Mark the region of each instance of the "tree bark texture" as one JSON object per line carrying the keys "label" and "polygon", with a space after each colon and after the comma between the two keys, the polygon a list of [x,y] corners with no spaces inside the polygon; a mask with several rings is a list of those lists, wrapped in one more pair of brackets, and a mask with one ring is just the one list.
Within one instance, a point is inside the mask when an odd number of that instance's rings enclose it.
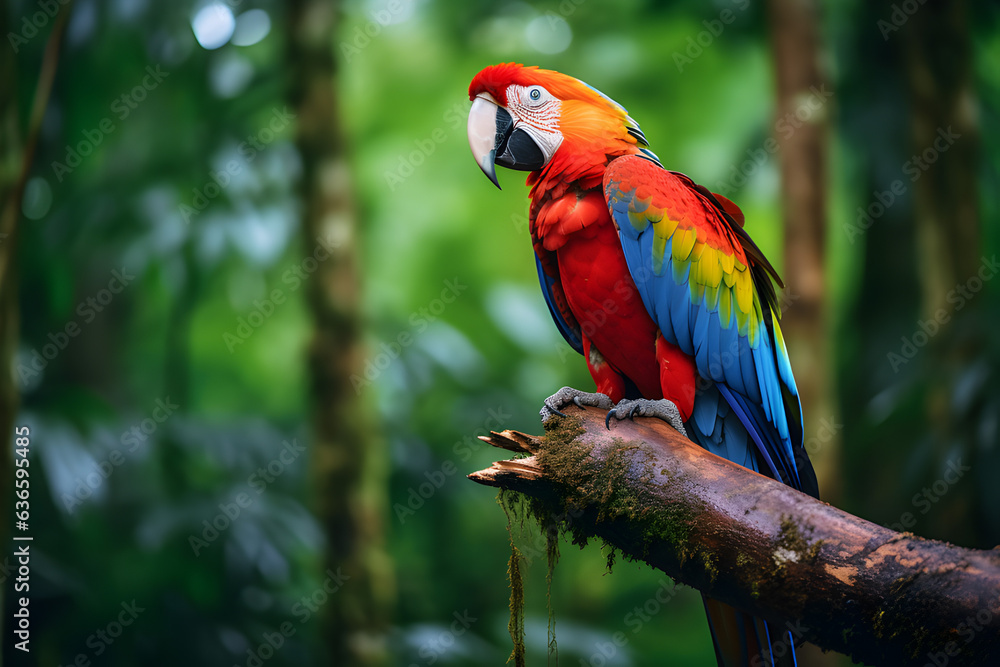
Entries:
{"label": "tree bark texture", "polygon": [[523,493],[532,498],[535,512],[567,517],[565,526],[578,543],[592,536],[719,600],[789,628],[798,637],[872,665],[923,665],[936,656],[951,665],[988,665],[1000,654],[1000,552],[971,550],[890,530],[861,519],[705,451],[658,420],[642,419],[604,424],[605,410],[570,408],[569,417],[549,423],[545,437],[507,431],[482,438],[493,445],[531,456],[497,463],[469,476],[478,483]]}

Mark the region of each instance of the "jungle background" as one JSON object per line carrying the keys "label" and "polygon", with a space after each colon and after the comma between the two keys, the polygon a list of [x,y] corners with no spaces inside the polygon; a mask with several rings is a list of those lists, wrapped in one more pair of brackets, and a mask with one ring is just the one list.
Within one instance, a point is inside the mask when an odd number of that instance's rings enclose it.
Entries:
{"label": "jungle background", "polygon": [[[30,427],[31,653],[13,649],[15,562],[5,557],[3,654],[10,665],[499,665],[508,656],[507,521],[492,492],[463,478],[498,457],[474,438],[492,427],[538,432],[541,400],[563,385],[592,388],[584,364],[558,336],[539,293],[528,235],[523,175],[501,170],[499,193],[471,160],[465,137],[468,81],[483,66],[512,59],[577,75],[628,107],[665,163],[739,203],[748,229],[785,278],[784,325],[804,402],[807,441],[826,500],[871,521],[976,548],[1000,544],[1000,348],[997,273],[1000,142],[1000,6],[993,2],[615,1],[356,0],[10,1],[2,3],[0,59],[0,422],[12,445],[14,426]],[[715,665],[699,594],[620,557],[610,574],[599,543],[581,550],[564,542],[551,586],[561,661],[573,665]],[[515,540],[530,557],[526,583],[529,663],[546,661],[546,566],[540,534],[514,527]],[[13,544],[13,453],[8,448],[0,466],[4,545]],[[813,653],[814,664],[850,664],[846,657]]]}

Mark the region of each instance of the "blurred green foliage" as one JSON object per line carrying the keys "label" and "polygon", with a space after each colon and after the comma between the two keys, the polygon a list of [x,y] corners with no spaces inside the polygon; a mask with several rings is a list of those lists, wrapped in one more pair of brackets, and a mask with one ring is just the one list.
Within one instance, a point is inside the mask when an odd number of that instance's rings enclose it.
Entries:
{"label": "blurred green foliage", "polygon": [[[301,286],[309,279],[295,189],[300,170],[292,123],[264,135],[286,104],[285,22],[281,3],[265,0],[234,3],[237,18],[252,8],[266,11],[270,31],[251,45],[203,49],[191,27],[203,3],[103,2],[76,0],[24,205],[19,248],[23,341],[17,357],[23,400],[19,422],[32,426],[33,660],[41,665],[70,664],[81,654],[96,664],[246,664],[286,621],[295,628],[267,664],[323,664],[319,643],[322,588],[331,578],[320,566],[325,537],[312,517],[307,455],[282,460],[283,443],[310,442],[305,351],[311,325]],[[504,517],[492,493],[463,479],[499,456],[474,438],[480,428],[537,430],[541,400],[562,385],[592,387],[583,362],[560,339],[539,293],[528,234],[522,175],[504,171],[498,193],[470,159],[464,130],[468,81],[484,65],[512,59],[575,74],[629,107],[664,164],[731,195],[745,211],[751,235],[781,271],[778,155],[737,186],[733,171],[775,131],[773,78],[762,3],[414,0],[397,5],[374,0],[344,3],[342,27],[329,44],[339,63],[339,101],[357,188],[364,316],[370,352],[359,391],[387,451],[386,523],[397,598],[388,637],[395,665],[497,665],[508,654],[506,570],[509,547]],[[922,425],[920,387],[935,382],[935,367],[889,376],[884,356],[917,321],[919,290],[892,295],[899,307],[870,327],[853,318],[859,294],[880,288],[879,265],[865,265],[865,242],[851,243],[842,227],[906,158],[907,105],[889,74],[882,89],[857,45],[883,39],[862,2],[824,3],[827,66],[837,94],[824,111],[832,118],[829,249],[829,305],[842,394],[857,394],[836,418],[849,424],[842,471],[846,509],[885,523],[912,509],[910,497],[948,461],[912,444]],[[618,562],[610,575],[597,544],[582,551],[563,543],[552,594],[564,664],[715,664],[699,595],[685,587],[666,597],[664,576],[636,563]],[[982,494],[996,494],[998,398],[995,350],[967,370],[976,404],[979,463],[945,516],[963,535],[999,539],[999,515],[983,509]],[[996,251],[1000,145],[997,10],[979,6],[973,26],[982,147],[983,254]],[[545,652],[545,563],[532,561],[526,578],[529,659],[539,665]],[[48,24],[18,49],[16,95],[27,119]],[[737,19],[680,68],[676,57],[728,6]],[[95,638],[132,601],[143,610],[112,644]],[[13,1],[4,7],[16,31],[38,10],[35,2]],[[113,270],[135,277],[103,305]],[[995,317],[998,287],[987,284],[979,313]],[[150,66],[167,73],[137,100]],[[949,537],[932,511],[921,527]],[[530,552],[540,538],[530,531],[515,538]],[[903,409],[884,398],[916,392]],[[58,343],[69,322],[81,332]],[[475,620],[453,633],[455,616]],[[157,400],[178,405],[166,418]],[[629,641],[610,651],[617,631]]]}

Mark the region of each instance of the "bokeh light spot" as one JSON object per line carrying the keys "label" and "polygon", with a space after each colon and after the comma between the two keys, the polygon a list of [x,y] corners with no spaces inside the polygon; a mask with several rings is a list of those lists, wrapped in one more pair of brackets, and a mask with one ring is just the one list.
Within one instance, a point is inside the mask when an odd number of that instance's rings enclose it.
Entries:
{"label": "bokeh light spot", "polygon": [[552,13],[532,19],[525,28],[525,36],[529,45],[536,50],[544,54],[555,54],[567,50],[572,40],[572,31],[565,19]]}
{"label": "bokeh light spot", "polygon": [[44,178],[36,177],[28,181],[25,187],[22,203],[22,212],[28,219],[37,220],[45,216],[49,211],[53,202],[52,188]]}
{"label": "bokeh light spot", "polygon": [[252,9],[241,14],[236,18],[235,29],[231,40],[234,45],[241,46],[249,46],[257,43],[264,39],[270,31],[271,25],[270,18],[266,11],[259,9]]}
{"label": "bokeh light spot", "polygon": [[220,3],[213,3],[200,9],[192,21],[192,29],[200,45],[204,48],[210,50],[218,49],[229,41],[235,31],[235,21],[232,11],[226,6]]}

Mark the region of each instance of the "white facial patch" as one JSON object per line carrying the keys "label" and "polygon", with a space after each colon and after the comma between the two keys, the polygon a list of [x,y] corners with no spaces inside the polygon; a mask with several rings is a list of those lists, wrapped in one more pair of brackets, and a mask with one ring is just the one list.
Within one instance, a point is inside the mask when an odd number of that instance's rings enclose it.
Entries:
{"label": "white facial patch", "polygon": [[524,86],[513,84],[507,88],[508,110],[514,120],[515,128],[521,129],[530,134],[544,154],[547,163],[562,143],[563,136],[559,129],[559,120],[562,102],[540,86]]}

